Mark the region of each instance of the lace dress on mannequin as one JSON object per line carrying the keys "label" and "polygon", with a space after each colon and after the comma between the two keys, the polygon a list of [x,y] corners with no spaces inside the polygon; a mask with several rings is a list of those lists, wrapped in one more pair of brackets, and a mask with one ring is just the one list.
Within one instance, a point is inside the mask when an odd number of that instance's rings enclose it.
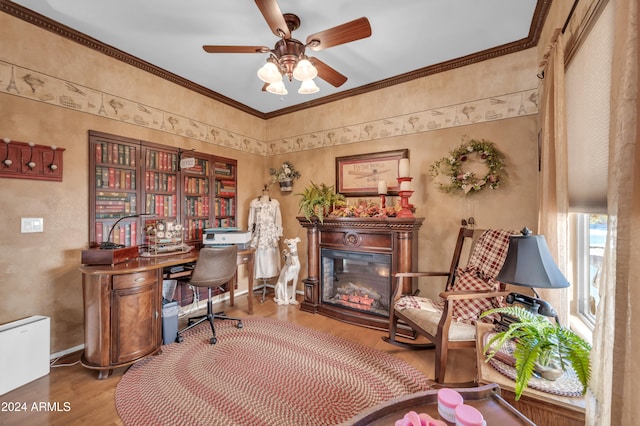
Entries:
{"label": "lace dress on mannequin", "polygon": [[282,224],[279,202],[266,195],[262,196],[252,201],[250,205],[249,220],[249,228],[252,232],[251,247],[256,248],[255,263],[255,279],[270,278],[278,275],[280,268],[280,257],[278,251],[278,244],[279,238],[283,235]]}

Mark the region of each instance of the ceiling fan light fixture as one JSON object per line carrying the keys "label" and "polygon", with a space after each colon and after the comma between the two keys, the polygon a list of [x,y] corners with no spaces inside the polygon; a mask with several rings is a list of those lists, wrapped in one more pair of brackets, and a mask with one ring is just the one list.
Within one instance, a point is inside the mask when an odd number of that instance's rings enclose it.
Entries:
{"label": "ceiling fan light fixture", "polygon": [[285,95],[289,93],[281,79],[280,81],[272,83],[271,83],[266,87],[266,91],[273,94],[278,95]]}
{"label": "ceiling fan light fixture", "polygon": [[282,75],[279,70],[276,64],[268,60],[263,67],[258,70],[257,74],[259,78],[263,81],[267,83],[273,84],[282,81]]}
{"label": "ceiling fan light fixture", "polygon": [[311,94],[316,93],[320,90],[318,86],[315,84],[314,80],[306,80],[304,81],[303,81],[298,91],[298,93],[303,94]]}
{"label": "ceiling fan light fixture", "polygon": [[293,75],[296,80],[304,82],[305,81],[314,79],[318,75],[318,71],[308,59],[302,57],[298,62],[294,70],[293,71]]}

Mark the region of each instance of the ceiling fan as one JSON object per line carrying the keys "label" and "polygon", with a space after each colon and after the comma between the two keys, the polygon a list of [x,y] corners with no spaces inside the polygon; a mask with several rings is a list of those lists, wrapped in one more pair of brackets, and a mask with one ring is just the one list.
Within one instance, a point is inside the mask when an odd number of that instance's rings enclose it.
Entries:
{"label": "ceiling fan", "polygon": [[308,36],[305,43],[293,38],[291,33],[300,26],[300,19],[296,15],[289,13],[282,13],[276,0],[254,0],[273,33],[280,38],[273,49],[265,46],[232,46],[206,45],[202,48],[209,53],[270,53],[267,63],[258,71],[258,77],[265,82],[263,89],[272,93],[282,95],[288,93],[282,81],[283,76],[287,77],[291,82],[293,78],[303,82],[298,92],[303,94],[314,93],[319,90],[312,79],[317,76],[335,87],[339,87],[347,81],[347,77],[316,58],[304,55],[306,48],[317,51],[368,37],[372,34],[368,19],[363,17]]}

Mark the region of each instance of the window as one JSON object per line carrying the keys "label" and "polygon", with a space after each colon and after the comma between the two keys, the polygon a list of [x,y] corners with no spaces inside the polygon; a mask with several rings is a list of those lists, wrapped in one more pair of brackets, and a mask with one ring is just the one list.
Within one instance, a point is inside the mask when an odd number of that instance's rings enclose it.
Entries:
{"label": "window", "polygon": [[570,223],[574,224],[572,248],[574,297],[571,310],[592,330],[595,323],[598,300],[598,284],[607,232],[607,196],[609,113],[611,78],[611,63],[613,51],[614,10],[611,1],[606,3],[584,35],[566,65],[566,98],[569,207],[571,212]]}
{"label": "window", "polygon": [[575,214],[576,234],[576,280],[577,298],[576,309],[579,316],[593,328],[596,316],[596,308],[599,301],[598,290],[598,284],[601,271],[607,232],[607,215],[601,214]]}

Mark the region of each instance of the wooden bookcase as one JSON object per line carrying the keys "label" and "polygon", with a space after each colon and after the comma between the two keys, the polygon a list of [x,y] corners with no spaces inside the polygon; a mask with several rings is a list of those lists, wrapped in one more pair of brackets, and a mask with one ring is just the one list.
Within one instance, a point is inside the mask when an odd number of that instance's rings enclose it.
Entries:
{"label": "wooden bookcase", "polygon": [[[237,223],[237,160],[189,151],[185,152],[177,148],[98,132],[89,131],[89,246],[94,247],[107,240],[110,231],[121,217],[144,213],[153,214],[153,217],[135,217],[122,219],[113,231],[111,241],[126,246],[145,246],[147,242],[145,230],[147,226],[159,221],[181,224],[184,230],[184,243],[200,246],[203,230],[209,227],[235,227]],[[182,157],[195,158],[195,167],[180,169],[180,161]]]}
{"label": "wooden bookcase", "polygon": [[237,183],[237,178],[236,163],[232,163],[227,160],[217,159],[214,164],[215,200],[215,204],[214,212],[215,218],[214,227],[236,227],[236,207],[237,199],[236,195]]}
{"label": "wooden bookcase", "polygon": [[[138,204],[139,196],[138,178],[140,169],[139,162],[141,146],[122,139],[106,138],[96,134],[90,137],[90,186],[90,234],[89,242],[98,244],[106,240],[116,221],[125,216],[140,213]],[[132,217],[121,221],[113,231],[112,242],[128,246],[140,244],[137,238],[139,222]]]}
{"label": "wooden bookcase", "polygon": [[203,230],[207,228],[211,227],[212,207],[211,175],[212,175],[211,159],[203,156],[193,155],[196,166],[183,170],[182,179],[183,203],[185,239],[188,241],[202,241]]}

